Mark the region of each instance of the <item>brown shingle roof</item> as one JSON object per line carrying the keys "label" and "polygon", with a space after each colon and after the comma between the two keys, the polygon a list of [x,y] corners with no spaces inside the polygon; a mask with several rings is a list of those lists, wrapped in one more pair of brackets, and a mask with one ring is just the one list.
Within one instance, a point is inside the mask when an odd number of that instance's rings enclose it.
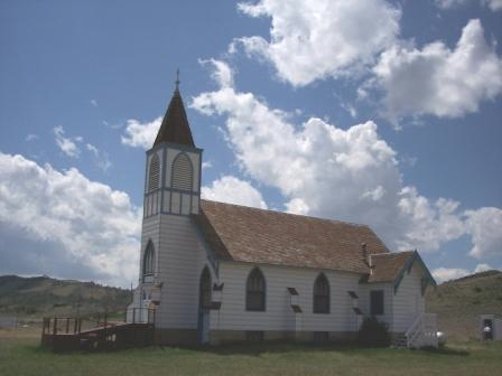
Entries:
{"label": "brown shingle roof", "polygon": [[167,110],[156,138],[153,147],[163,142],[167,142],[194,147],[195,147],[182,99],[178,87],[176,88]]}
{"label": "brown shingle roof", "polygon": [[338,270],[361,273],[368,273],[369,269],[364,260],[361,244],[366,242],[369,253],[389,252],[385,245],[368,226],[265,210],[203,200],[201,200],[201,213],[193,218],[199,226],[207,243],[220,259],[242,262],[271,264],[313,268]]}
{"label": "brown shingle roof", "polygon": [[371,258],[372,268],[372,272],[367,281],[368,283],[385,282],[392,282],[396,280],[404,267],[414,255],[416,251],[405,251],[397,253],[375,254]]}

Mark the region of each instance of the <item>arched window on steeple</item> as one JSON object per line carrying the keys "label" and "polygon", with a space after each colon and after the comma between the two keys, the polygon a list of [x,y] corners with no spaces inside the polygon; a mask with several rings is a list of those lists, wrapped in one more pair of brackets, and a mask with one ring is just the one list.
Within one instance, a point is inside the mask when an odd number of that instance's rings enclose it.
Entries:
{"label": "arched window on steeple", "polygon": [[330,313],[330,289],[329,282],[325,275],[322,272],[316,279],[314,284],[313,297],[313,313]]}
{"label": "arched window on steeple", "polygon": [[145,250],[143,258],[143,281],[146,282],[153,282],[154,273],[155,267],[155,255],[153,243],[149,241]]}
{"label": "arched window on steeple", "polygon": [[158,156],[156,152],[152,157],[150,162],[149,171],[148,188],[148,192],[152,191],[159,188],[160,172],[160,161]]}
{"label": "arched window on steeple", "polygon": [[247,279],[246,288],[246,310],[251,311],[265,311],[266,284],[263,274],[259,268],[254,268],[249,275]]}
{"label": "arched window on steeple", "polygon": [[188,156],[184,153],[180,153],[175,159],[172,166],[172,182],[171,187],[177,189],[187,191],[192,191],[193,183],[193,167],[191,162]]}

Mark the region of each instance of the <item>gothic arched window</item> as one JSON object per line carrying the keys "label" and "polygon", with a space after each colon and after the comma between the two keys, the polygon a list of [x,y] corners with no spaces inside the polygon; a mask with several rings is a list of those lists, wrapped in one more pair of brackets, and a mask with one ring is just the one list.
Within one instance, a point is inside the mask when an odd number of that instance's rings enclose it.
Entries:
{"label": "gothic arched window", "polygon": [[180,153],[175,159],[172,166],[172,188],[188,191],[192,191],[193,181],[193,169],[192,164],[188,156],[184,153]]}
{"label": "gothic arched window", "polygon": [[330,289],[328,280],[322,272],[316,279],[314,284],[313,299],[313,313],[330,313]]}
{"label": "gothic arched window", "polygon": [[154,154],[150,161],[149,172],[148,189],[149,193],[151,191],[159,188],[160,172],[160,163],[159,158],[157,154]]}
{"label": "gothic arched window", "polygon": [[154,273],[155,261],[155,255],[153,243],[149,241],[144,254],[143,259],[143,280],[145,281],[149,279],[149,278],[153,278]]}
{"label": "gothic arched window", "polygon": [[211,287],[212,289],[211,276],[209,270],[206,266],[203,270],[200,278],[199,291],[199,305],[200,309],[210,309],[211,303]]}
{"label": "gothic arched window", "polygon": [[266,286],[265,279],[262,273],[259,268],[254,268],[249,275],[247,279],[246,288],[246,310],[251,311],[265,311],[265,304]]}

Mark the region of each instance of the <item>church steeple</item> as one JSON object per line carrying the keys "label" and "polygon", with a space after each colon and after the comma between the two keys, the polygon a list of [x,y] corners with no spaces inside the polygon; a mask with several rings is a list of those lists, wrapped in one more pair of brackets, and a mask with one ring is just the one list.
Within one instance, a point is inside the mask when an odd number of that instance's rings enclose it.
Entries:
{"label": "church steeple", "polygon": [[179,71],[178,69],[175,89],[167,110],[165,114],[160,128],[154,143],[153,148],[161,143],[166,142],[188,146],[195,147],[183,102],[179,89]]}

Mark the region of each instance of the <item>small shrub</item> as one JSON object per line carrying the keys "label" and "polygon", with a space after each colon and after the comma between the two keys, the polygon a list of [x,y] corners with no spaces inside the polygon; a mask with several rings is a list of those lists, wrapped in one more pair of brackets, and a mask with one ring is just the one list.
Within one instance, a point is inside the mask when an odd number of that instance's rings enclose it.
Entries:
{"label": "small shrub", "polygon": [[388,328],[387,324],[379,321],[374,317],[369,317],[364,320],[360,330],[358,334],[358,343],[363,346],[374,347],[386,347],[390,346],[391,342],[391,337]]}

